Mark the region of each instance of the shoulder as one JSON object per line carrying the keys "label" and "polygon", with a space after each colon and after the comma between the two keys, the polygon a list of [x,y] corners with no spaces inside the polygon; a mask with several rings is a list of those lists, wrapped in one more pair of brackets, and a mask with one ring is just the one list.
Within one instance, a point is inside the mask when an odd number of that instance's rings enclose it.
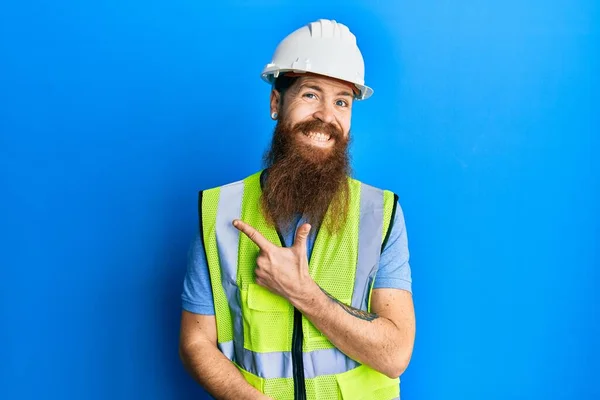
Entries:
{"label": "shoulder", "polygon": [[207,188],[199,190],[199,195],[201,196],[204,194],[217,193],[221,190],[228,188],[236,187],[240,186],[244,186],[245,183],[252,183],[254,182],[259,183],[261,178],[264,171],[259,171],[244,178],[217,186]]}
{"label": "shoulder", "polygon": [[360,191],[360,208],[376,215],[383,213],[382,240],[382,248],[385,248],[389,243],[394,241],[404,230],[404,219],[399,200],[399,196],[391,190],[383,189],[377,187],[349,177],[350,184],[353,185],[355,191]]}
{"label": "shoulder", "polygon": [[361,192],[365,191],[382,194],[386,196],[396,197],[397,202],[397,195],[393,191],[386,189],[377,187],[368,183],[359,180],[351,177],[348,177],[350,184],[361,188]]}
{"label": "shoulder", "polygon": [[395,215],[398,209],[400,209],[399,202],[399,196],[391,190],[383,189],[377,187],[353,178],[349,178],[350,183],[360,190],[361,203],[368,202],[381,206],[383,198],[383,206],[385,218],[388,222],[395,219]]}

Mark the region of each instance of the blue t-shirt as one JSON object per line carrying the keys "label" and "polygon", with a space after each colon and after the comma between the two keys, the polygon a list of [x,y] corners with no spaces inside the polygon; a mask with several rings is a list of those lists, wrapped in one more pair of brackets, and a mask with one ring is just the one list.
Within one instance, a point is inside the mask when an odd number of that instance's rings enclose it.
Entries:
{"label": "blue t-shirt", "polygon": [[[378,270],[375,277],[374,288],[393,288],[411,291],[411,272],[409,262],[409,255],[404,217],[400,205],[398,204],[389,239],[381,254]],[[210,283],[210,277],[203,244],[198,233],[192,242],[188,254],[187,273],[184,281],[182,297],[182,305],[184,310],[197,314],[211,315],[215,314],[212,290]],[[292,245],[296,231],[304,222],[304,218],[298,218],[295,228],[282,233],[285,244]],[[308,258],[310,259],[316,233],[316,229],[312,229],[309,235],[307,243]]]}

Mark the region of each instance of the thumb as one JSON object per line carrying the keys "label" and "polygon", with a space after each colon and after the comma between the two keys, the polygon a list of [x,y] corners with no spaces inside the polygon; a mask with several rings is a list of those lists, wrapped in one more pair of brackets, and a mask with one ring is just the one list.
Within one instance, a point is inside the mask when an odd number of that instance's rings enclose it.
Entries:
{"label": "thumb", "polygon": [[295,239],[294,243],[294,247],[305,250],[307,245],[307,240],[309,233],[311,229],[311,225],[306,223],[305,223],[297,230]]}

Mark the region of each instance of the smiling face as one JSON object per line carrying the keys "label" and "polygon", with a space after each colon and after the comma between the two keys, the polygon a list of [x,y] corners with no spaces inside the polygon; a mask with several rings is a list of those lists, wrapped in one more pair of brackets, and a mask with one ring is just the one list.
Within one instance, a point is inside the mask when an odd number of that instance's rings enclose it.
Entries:
{"label": "smiling face", "polygon": [[351,84],[331,78],[303,73],[283,95],[273,89],[271,96],[271,113],[276,112],[280,115],[280,123],[284,123],[297,135],[295,139],[315,149],[331,149],[337,141],[347,141],[350,129],[353,99],[353,92]]}
{"label": "smiling face", "polygon": [[348,149],[351,113],[353,97],[351,85],[334,79],[308,75],[303,75],[292,82],[290,87],[281,93],[274,89],[271,95],[271,112],[277,112],[279,116],[275,129],[271,146],[264,158],[268,172],[263,189],[262,204],[265,215],[270,222],[281,226],[290,223],[296,214],[301,213],[315,227],[322,223],[326,212],[330,210],[329,228],[334,232],[339,229],[347,214],[348,186],[347,178],[350,173]]}

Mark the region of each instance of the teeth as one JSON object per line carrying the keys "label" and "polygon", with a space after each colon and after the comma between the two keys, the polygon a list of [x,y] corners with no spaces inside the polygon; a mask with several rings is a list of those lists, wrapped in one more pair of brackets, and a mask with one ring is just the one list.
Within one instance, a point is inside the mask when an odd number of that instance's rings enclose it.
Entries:
{"label": "teeth", "polygon": [[330,135],[327,135],[320,132],[312,132],[307,135],[310,139],[311,139],[322,142],[325,142],[329,140],[330,139]]}

